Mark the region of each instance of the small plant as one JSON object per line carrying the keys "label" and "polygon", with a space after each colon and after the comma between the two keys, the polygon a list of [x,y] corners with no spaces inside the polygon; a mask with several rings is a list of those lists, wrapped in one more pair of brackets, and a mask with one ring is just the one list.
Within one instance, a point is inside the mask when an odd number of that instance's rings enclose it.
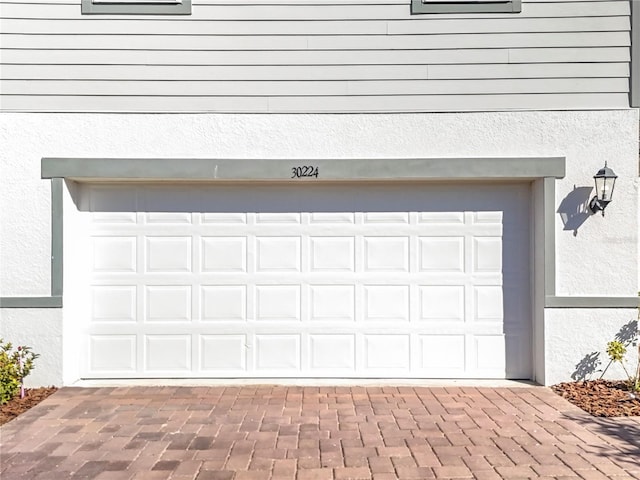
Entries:
{"label": "small plant", "polygon": [[19,392],[22,399],[25,396],[24,379],[34,368],[34,360],[40,356],[32,352],[30,347],[20,346],[14,351],[11,342],[4,343],[4,339],[0,338],[0,405],[7,403],[10,400]]}
{"label": "small plant", "polygon": [[[611,361],[619,363],[622,367],[628,379],[628,384],[630,392],[640,392],[640,346],[636,337],[626,344],[619,340],[615,340],[608,342],[606,351]],[[631,375],[627,369],[625,358],[629,346],[638,347],[638,353],[639,355],[633,376]]]}

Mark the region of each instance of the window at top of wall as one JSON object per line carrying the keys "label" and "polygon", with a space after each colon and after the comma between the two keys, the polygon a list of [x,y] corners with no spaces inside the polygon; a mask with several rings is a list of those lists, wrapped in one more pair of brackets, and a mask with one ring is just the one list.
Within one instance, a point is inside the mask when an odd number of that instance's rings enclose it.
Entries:
{"label": "window at top of wall", "polygon": [[412,0],[411,9],[413,14],[426,14],[481,13],[517,13],[521,12],[521,0]]}
{"label": "window at top of wall", "polygon": [[143,14],[154,15],[191,15],[191,0],[82,0],[82,14],[131,15]]}

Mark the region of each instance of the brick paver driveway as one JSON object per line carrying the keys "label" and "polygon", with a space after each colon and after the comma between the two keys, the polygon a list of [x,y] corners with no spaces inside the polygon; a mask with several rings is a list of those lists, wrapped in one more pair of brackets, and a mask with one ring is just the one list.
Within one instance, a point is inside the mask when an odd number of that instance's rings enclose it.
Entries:
{"label": "brick paver driveway", "polygon": [[594,420],[543,387],[504,388],[332,387],[245,386],[241,387],[191,387],[65,388],[22,416],[0,428],[0,476],[1,480],[116,479],[226,480],[419,479],[439,478],[512,479],[527,478],[640,479],[640,419]]}

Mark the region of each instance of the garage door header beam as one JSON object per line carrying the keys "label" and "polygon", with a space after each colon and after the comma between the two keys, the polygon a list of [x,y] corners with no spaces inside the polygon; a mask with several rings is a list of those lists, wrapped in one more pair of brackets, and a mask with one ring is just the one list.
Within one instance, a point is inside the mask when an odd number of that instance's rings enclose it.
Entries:
{"label": "garage door header beam", "polygon": [[322,181],[363,181],[472,179],[477,180],[532,179],[544,177],[564,178],[565,174],[565,157],[508,157],[486,158],[400,158],[366,159],[251,159],[117,158],[42,158],[41,171],[42,178],[65,178],[78,181],[106,180],[123,181],[276,181],[301,180],[295,177],[297,169],[299,175],[311,176],[302,180]]}

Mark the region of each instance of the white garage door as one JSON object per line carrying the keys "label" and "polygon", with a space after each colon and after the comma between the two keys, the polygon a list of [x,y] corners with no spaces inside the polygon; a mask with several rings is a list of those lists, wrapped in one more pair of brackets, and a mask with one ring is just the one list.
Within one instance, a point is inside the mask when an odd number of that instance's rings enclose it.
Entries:
{"label": "white garage door", "polygon": [[529,378],[531,374],[531,342],[529,286],[529,185],[496,184],[354,184],[204,185],[85,185],[82,200],[89,212],[90,298],[84,336],[84,378],[169,377],[246,377]]}

